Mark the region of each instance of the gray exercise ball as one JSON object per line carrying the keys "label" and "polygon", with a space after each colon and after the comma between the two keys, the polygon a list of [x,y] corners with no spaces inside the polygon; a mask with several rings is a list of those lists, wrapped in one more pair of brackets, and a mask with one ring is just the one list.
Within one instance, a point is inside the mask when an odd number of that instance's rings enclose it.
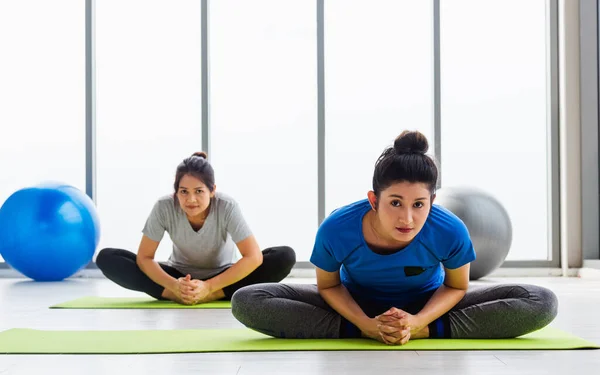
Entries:
{"label": "gray exercise ball", "polygon": [[466,226],[471,237],[476,254],[476,260],[471,263],[470,274],[470,280],[476,280],[489,274],[502,265],[510,249],[512,241],[512,224],[507,211],[497,199],[484,191],[475,188],[457,187],[439,189],[434,203],[446,208],[460,218]]}

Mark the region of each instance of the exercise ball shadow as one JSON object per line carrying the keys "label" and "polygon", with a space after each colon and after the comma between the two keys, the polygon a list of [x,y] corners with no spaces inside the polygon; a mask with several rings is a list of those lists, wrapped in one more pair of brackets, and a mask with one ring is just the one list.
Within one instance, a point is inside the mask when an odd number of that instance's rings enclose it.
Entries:
{"label": "exercise ball shadow", "polygon": [[18,190],[11,195],[0,208],[0,254],[9,265],[24,275],[36,281],[59,281],[71,276],[88,264],[92,259],[100,238],[100,227],[98,215],[91,199],[75,187],[56,183],[47,183]]}
{"label": "exercise ball shadow", "polygon": [[501,203],[491,195],[482,190],[463,187],[441,188],[436,196],[434,203],[446,208],[462,220],[466,226],[471,237],[476,254],[476,260],[471,263],[470,272],[470,280],[476,280],[488,275],[501,266],[509,252],[512,241],[512,224],[508,213]]}

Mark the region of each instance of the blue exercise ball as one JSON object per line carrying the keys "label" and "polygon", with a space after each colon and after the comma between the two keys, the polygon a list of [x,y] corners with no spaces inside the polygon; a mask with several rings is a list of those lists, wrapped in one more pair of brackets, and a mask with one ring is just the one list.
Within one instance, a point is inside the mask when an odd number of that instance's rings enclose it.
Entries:
{"label": "blue exercise ball", "polygon": [[93,202],[88,196],[73,186],[54,183],[47,183],[15,191],[0,208],[0,254],[9,265],[24,275],[37,281],[59,281],[71,276],[88,264],[92,259],[100,239],[100,230],[99,219]]}

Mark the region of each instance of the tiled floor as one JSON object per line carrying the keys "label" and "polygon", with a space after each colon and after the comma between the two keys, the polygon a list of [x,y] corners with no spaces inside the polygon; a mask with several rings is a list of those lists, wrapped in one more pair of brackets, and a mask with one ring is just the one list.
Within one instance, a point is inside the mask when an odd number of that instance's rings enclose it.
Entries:
{"label": "tiled floor", "polygon": [[[163,374],[374,374],[384,373],[431,374],[600,374],[600,350],[572,350],[568,351],[487,351],[417,352],[411,351],[389,352],[269,352],[247,353],[208,353],[147,355],[0,355],[0,375],[15,374]],[[103,279],[72,279],[57,283],[37,283],[20,279],[0,279],[0,330],[18,327],[45,329],[118,329],[160,329],[242,327],[227,310],[77,310],[49,309],[49,305],[88,295],[107,296],[130,296],[138,294],[124,290]],[[559,314],[552,325],[600,344],[600,279],[564,278],[548,278],[495,279],[478,282],[522,282],[546,286],[555,291],[560,300]],[[285,282],[311,282],[303,279],[290,279]]]}

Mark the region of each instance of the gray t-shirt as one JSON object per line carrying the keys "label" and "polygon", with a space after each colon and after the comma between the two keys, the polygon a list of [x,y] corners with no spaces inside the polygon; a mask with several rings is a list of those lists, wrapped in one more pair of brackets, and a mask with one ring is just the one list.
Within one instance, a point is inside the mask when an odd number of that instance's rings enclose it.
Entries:
{"label": "gray t-shirt", "polygon": [[232,198],[224,194],[217,192],[211,200],[208,217],[200,230],[195,231],[188,220],[186,215],[172,195],[162,197],[155,204],[146,222],[142,232],[151,239],[158,242],[162,240],[165,231],[168,233],[173,243],[173,250],[167,263],[183,273],[190,274],[193,278],[202,279],[210,278],[232,265],[233,260],[237,250],[236,243],[249,237],[252,233],[244,218],[238,205]]}

